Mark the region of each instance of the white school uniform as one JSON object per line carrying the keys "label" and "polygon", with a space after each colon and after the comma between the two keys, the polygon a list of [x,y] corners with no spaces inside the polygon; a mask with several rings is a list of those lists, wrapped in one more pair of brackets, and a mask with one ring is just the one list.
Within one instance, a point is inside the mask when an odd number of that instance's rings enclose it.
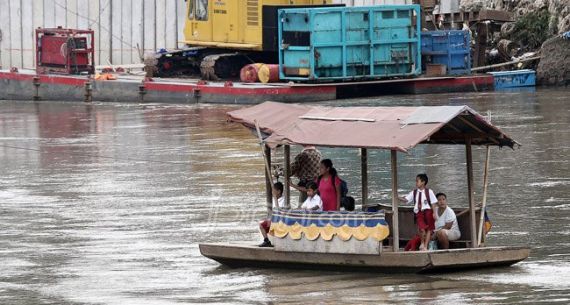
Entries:
{"label": "white school uniform", "polygon": [[284,196],[279,197],[276,203],[275,198],[276,197],[272,197],[272,203],[274,208],[278,208],[283,209],[281,208],[286,208],[286,201]]}
{"label": "white school uniform", "polygon": [[[421,199],[422,203],[421,210],[422,211],[429,209],[431,209],[431,207],[427,200],[427,198],[425,192],[426,189],[422,190],[416,189],[416,198],[414,198],[414,191],[412,191],[404,198],[406,199],[408,204],[413,202],[414,204],[414,213],[418,214],[419,210],[418,205],[418,200],[421,194]],[[437,203],[437,199],[435,196],[434,192],[430,189],[428,189],[430,198],[431,204],[435,204]]]}
{"label": "white school uniform", "polygon": [[321,199],[319,195],[317,194],[316,194],[312,197],[308,197],[302,205],[301,208],[304,209],[312,210],[315,206],[318,206],[318,210],[315,211],[322,211],[323,204]]}

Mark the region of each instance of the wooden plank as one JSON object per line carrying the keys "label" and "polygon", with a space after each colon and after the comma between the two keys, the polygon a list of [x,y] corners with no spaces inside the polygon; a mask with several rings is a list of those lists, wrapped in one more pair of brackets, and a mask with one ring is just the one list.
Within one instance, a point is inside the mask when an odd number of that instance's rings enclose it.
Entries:
{"label": "wooden plank", "polygon": [[[11,44],[10,35],[10,9],[1,9],[0,12],[0,65],[3,69],[7,69],[12,66],[11,61],[11,55],[10,48],[11,50],[10,42]],[[0,0],[0,7],[4,8],[8,8],[10,5],[9,0]]]}
{"label": "wooden plank", "polygon": [[111,51],[110,62],[116,65],[122,63],[122,26],[122,4],[119,0],[111,1],[111,16],[110,20],[111,24]]}
{"label": "wooden plank", "polygon": [[34,19],[34,14],[32,2],[31,0],[22,0],[21,16],[22,26],[22,46],[23,68],[35,68],[35,42]]}
{"label": "wooden plank", "polygon": [[482,21],[485,20],[489,20],[506,22],[510,22],[514,21],[513,18],[513,14],[510,12],[503,10],[481,10],[479,13],[478,20]]}
{"label": "wooden plank", "polygon": [[20,13],[21,8],[21,4],[20,0],[11,0],[9,8],[10,20],[10,35],[11,57],[11,65],[15,67],[22,68],[23,61],[22,52],[23,45],[22,44],[22,30],[21,23],[22,21]]}
{"label": "wooden plank", "polygon": [[392,230],[393,242],[393,249],[394,253],[399,251],[399,221],[398,216],[399,218],[398,207],[399,202],[398,193],[398,181],[397,158],[397,150],[391,150],[391,162],[392,184],[392,208],[393,212],[392,221],[393,226]]}
{"label": "wooden plank", "polygon": [[143,4],[144,8],[144,22],[143,26],[144,30],[144,42],[143,46],[144,52],[156,52],[156,18],[155,14],[156,10],[156,0],[144,0]]}
{"label": "wooden plank", "polygon": [[165,19],[166,23],[165,27],[166,35],[166,45],[168,49],[178,49],[177,38],[177,22],[176,18],[177,14],[176,10],[177,6],[176,5],[176,1],[167,1],[165,9]]}
{"label": "wooden plank", "polygon": [[132,64],[132,50],[133,46],[132,42],[133,38],[132,25],[132,11],[133,9],[132,4],[132,0],[121,0],[122,5],[121,24],[122,28],[121,43],[121,64]]}
{"label": "wooden plank", "polygon": [[285,196],[286,202],[286,207],[290,208],[291,207],[290,200],[290,187],[289,183],[291,175],[290,168],[290,145],[284,145],[284,162],[283,166],[284,170],[284,191],[283,196]]}
{"label": "wooden plank", "polygon": [[476,215],[474,197],[474,190],[473,167],[472,152],[471,139],[466,137],[466,155],[467,173],[468,191],[469,211],[469,215],[471,232],[471,236],[470,238],[472,247],[478,247],[477,241],[476,220]]}
{"label": "wooden plank", "polygon": [[166,41],[166,0],[156,0],[156,26],[155,30],[156,34],[156,49],[167,48]]}
{"label": "wooden plank", "polygon": [[487,41],[488,27],[489,25],[485,23],[478,23],[476,28],[477,34],[476,40],[475,47],[473,62],[473,66],[476,67],[484,66],[486,62],[485,61],[485,53],[487,46]]}
{"label": "wooden plank", "polygon": [[78,27],[78,11],[77,0],[66,0],[66,27],[68,28],[77,29]]}
{"label": "wooden plank", "polygon": [[362,179],[361,183],[362,197],[362,205],[363,209],[367,204],[368,200],[368,158],[367,149],[365,148],[361,148],[361,173]]}
{"label": "wooden plank", "polygon": [[132,36],[131,63],[140,63],[143,61],[141,60],[143,49],[143,45],[144,29],[143,20],[144,16],[143,7],[143,0],[132,0]]}
{"label": "wooden plank", "polygon": [[[94,30],[95,52],[95,66],[100,64],[101,53],[103,52],[103,48],[101,44],[101,32],[102,30],[100,26],[102,14],[101,16],[100,11],[100,6],[101,0],[80,0],[82,1],[81,5],[88,5],[88,23],[87,28]],[[110,0],[106,0],[107,6]]]}

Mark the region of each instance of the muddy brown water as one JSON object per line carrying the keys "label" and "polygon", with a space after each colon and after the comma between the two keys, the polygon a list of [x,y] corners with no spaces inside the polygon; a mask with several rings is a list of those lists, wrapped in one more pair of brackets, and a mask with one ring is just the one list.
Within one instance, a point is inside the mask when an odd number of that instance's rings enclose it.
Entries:
{"label": "muddy brown water", "polygon": [[[542,89],[521,91],[385,97],[323,103],[331,105],[469,105],[483,114],[491,113],[493,122],[523,145],[519,150],[493,148],[488,203],[493,227],[488,237],[489,245],[531,245],[532,251],[529,259],[512,267],[436,275],[412,275],[242,269],[229,269],[199,255],[198,243],[241,240],[260,241],[255,225],[264,213],[263,164],[255,138],[243,127],[226,123],[225,112],[241,106],[199,106],[126,104],[0,101],[0,304],[169,304],[202,303],[222,304],[309,303],[487,304],[552,303],[566,304],[570,302],[570,106],[570,89]],[[400,158],[400,189],[402,193],[412,188],[415,174],[427,171],[432,189],[447,192],[451,206],[463,206],[466,200],[464,148],[457,146],[423,146]],[[390,202],[389,154],[373,150],[370,154],[370,197],[373,202]],[[321,149],[324,155],[332,158],[359,201],[359,157],[356,150]],[[481,195],[483,148],[474,150],[476,192]]]}

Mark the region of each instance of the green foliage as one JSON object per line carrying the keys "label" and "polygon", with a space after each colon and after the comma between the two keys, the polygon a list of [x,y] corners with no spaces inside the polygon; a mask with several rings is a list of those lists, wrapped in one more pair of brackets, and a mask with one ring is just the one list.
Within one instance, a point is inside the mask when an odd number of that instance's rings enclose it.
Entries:
{"label": "green foliage", "polygon": [[552,34],[549,29],[549,25],[551,17],[549,12],[545,9],[533,12],[531,12],[521,17],[516,21],[512,35],[513,40],[517,41],[522,45],[532,49],[539,48],[545,40],[549,38]]}

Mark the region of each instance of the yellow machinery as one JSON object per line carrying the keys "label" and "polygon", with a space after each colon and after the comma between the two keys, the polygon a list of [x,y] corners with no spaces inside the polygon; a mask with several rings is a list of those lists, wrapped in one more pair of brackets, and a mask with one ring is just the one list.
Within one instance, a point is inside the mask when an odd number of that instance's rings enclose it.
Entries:
{"label": "yellow machinery", "polygon": [[252,62],[258,62],[273,63],[277,62],[277,9],[292,7],[323,6],[331,4],[332,0],[185,0],[187,4],[186,19],[184,31],[186,49],[158,54],[156,66],[158,76],[180,76],[200,73],[206,79],[231,78],[237,76],[241,67]]}

